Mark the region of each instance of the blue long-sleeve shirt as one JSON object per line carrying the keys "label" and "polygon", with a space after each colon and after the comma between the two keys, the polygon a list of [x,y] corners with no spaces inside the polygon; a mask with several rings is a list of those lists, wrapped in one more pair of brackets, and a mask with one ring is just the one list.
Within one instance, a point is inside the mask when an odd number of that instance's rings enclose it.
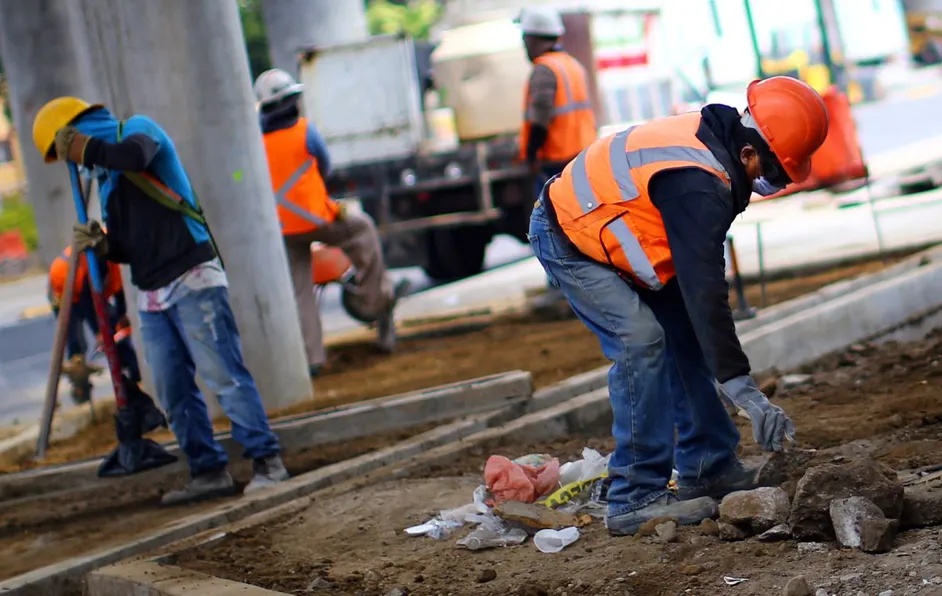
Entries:
{"label": "blue long-sleeve shirt", "polygon": [[329,153],[325,141],[313,122],[308,121],[307,136],[307,147],[308,153],[317,159],[318,169],[322,178],[326,179],[330,173],[331,163]]}

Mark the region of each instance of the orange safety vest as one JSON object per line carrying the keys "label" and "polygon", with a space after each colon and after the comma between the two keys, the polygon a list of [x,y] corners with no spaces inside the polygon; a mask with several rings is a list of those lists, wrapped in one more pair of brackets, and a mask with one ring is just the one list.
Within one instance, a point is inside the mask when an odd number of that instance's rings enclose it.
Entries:
{"label": "orange safety vest", "polygon": [[700,113],[693,112],[651,121],[599,140],[578,155],[549,188],[549,197],[562,230],[581,252],[598,262],[615,267],[643,286],[655,290],[662,288],[675,274],[668,239],[660,212],[651,201],[648,191],[649,181],[658,173],[670,169],[696,167],[714,174],[730,189],[730,177],[721,163],[696,136],[701,120]]}
{"label": "orange safety vest", "polygon": [[[60,301],[64,292],[68,271],[68,262],[71,255],[71,246],[67,246],[61,254],[51,263],[49,274],[49,297],[52,302]],[[107,300],[122,291],[122,279],[119,264],[108,262],[106,266],[103,293],[103,298]],[[87,258],[85,254],[79,255],[73,289],[72,303],[77,303],[84,288],[88,275]]]}
{"label": "orange safety vest", "polygon": [[[596,123],[589,96],[586,71],[576,59],[564,52],[547,52],[534,60],[534,65],[544,65],[552,70],[557,80],[553,117],[548,128],[547,140],[537,153],[537,157],[541,160],[551,162],[567,162],[597,139]],[[520,158],[524,161],[531,128],[529,109],[529,90],[525,95],[524,120],[520,136]]]}
{"label": "orange safety vest", "polygon": [[339,207],[328,195],[325,184],[319,172],[317,159],[309,154],[307,148],[307,138],[308,124],[306,118],[300,118],[293,127],[263,134],[273,189],[276,195],[277,209],[283,235],[287,236],[309,232],[319,227],[330,224],[335,220]]}

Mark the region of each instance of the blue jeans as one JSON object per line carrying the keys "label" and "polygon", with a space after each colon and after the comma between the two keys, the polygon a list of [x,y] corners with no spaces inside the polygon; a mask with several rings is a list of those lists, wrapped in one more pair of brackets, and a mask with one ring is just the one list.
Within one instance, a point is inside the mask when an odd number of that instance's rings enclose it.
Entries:
{"label": "blue jeans", "polygon": [[553,283],[561,289],[575,313],[598,338],[604,355],[613,363],[607,377],[614,420],[612,431],[616,445],[608,467],[612,481],[608,496],[610,517],[639,509],[666,494],[673,466],[683,478],[692,482],[718,474],[735,462],[739,433],[719,397],[713,375],[701,351],[676,280],[657,292],[635,289],[610,268],[588,258],[576,249],[546,212],[542,199],[532,212],[529,233],[532,249]]}
{"label": "blue jeans", "polygon": [[276,435],[272,432],[255,382],[243,362],[240,336],[230,307],[226,288],[217,287],[188,293],[167,310],[160,312],[141,312],[141,328],[146,360],[151,367],[159,401],[167,413],[170,426],[188,460],[191,475],[196,476],[225,469],[229,459],[222,445],[215,439],[205,400],[194,381],[196,372],[216,395],[223,410],[232,423],[232,437],[243,446],[246,458],[259,459],[279,453],[280,449]]}

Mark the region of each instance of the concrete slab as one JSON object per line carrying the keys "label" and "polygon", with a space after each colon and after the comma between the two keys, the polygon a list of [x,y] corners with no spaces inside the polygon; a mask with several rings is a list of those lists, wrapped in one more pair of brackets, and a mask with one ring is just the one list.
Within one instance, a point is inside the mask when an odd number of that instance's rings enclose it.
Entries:
{"label": "concrete slab", "polygon": [[[529,400],[532,393],[532,377],[528,371],[510,371],[503,373],[348,405],[279,419],[272,422],[272,427],[279,436],[284,450],[290,452],[326,443],[351,439],[451,419],[502,408],[511,404]],[[9,494],[21,494],[27,486],[34,495],[49,490],[61,490],[63,486],[93,489],[115,481],[98,479],[96,473],[99,463],[98,459],[0,476],[0,507]],[[240,457],[241,448],[229,433],[217,433],[217,437],[232,457]],[[183,461],[151,472],[157,483],[161,477],[183,473]],[[176,443],[169,443],[167,449],[173,453],[180,452]]]}
{"label": "concrete slab", "polygon": [[107,567],[89,574],[86,581],[86,593],[90,596],[194,596],[268,596],[285,595],[282,593],[227,580],[169,565],[164,565],[154,561],[139,561],[125,564]]}

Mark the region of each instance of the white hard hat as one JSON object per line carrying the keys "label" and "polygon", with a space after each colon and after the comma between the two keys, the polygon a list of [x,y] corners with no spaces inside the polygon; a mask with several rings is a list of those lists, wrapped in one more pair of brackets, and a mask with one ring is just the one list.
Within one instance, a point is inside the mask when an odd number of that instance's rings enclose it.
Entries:
{"label": "white hard hat", "polygon": [[563,35],[565,31],[561,15],[556,9],[548,6],[536,6],[523,9],[518,19],[522,32],[530,35],[550,37],[558,37]]}
{"label": "white hard hat", "polygon": [[274,68],[266,71],[259,75],[256,80],[254,86],[254,91],[260,104],[264,105],[277,102],[287,97],[301,93],[304,89],[303,85],[295,81],[293,77],[284,70]]}

